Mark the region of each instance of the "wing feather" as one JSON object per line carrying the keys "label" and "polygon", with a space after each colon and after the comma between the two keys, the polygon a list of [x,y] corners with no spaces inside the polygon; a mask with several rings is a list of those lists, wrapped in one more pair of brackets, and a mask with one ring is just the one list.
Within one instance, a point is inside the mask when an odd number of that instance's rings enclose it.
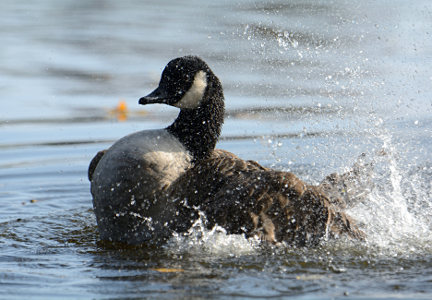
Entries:
{"label": "wing feather", "polygon": [[89,181],[91,181],[93,177],[94,172],[100,160],[106,152],[108,150],[101,150],[103,151],[99,151],[91,161],[89,165],[88,173],[88,177]]}
{"label": "wing feather", "polygon": [[353,238],[360,239],[364,236],[351,219],[335,205],[320,188],[308,185],[289,172],[275,171],[264,167],[253,161],[244,161],[228,151],[216,149],[209,158],[200,162],[190,169],[173,184],[171,188],[176,198],[186,199],[188,209],[194,207],[204,212],[207,218],[208,226],[212,227],[216,224],[226,229],[228,233],[243,233],[249,236],[257,236],[262,239],[272,242],[284,241],[298,245],[310,245],[318,243],[325,236],[336,236],[345,234]]}

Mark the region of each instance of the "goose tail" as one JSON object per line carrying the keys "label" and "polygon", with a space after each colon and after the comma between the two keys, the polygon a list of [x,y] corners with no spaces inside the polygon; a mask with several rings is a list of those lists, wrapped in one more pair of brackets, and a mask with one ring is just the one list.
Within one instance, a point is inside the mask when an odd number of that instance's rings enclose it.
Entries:
{"label": "goose tail", "polygon": [[366,156],[364,153],[359,156],[357,160],[347,172],[340,174],[333,173],[329,175],[321,182],[319,186],[322,191],[327,194],[333,204],[343,209],[351,208],[358,203],[366,200],[374,186],[372,178],[374,169],[373,162],[369,162],[366,160]]}

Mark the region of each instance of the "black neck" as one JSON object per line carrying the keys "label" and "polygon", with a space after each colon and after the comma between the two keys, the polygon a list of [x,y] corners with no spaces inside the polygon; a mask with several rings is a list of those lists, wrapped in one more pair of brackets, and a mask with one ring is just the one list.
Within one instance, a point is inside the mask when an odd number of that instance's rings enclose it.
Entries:
{"label": "black neck", "polygon": [[214,76],[207,87],[202,104],[197,109],[182,109],[174,123],[167,128],[169,132],[178,138],[181,142],[193,156],[194,162],[207,158],[214,149],[220,134],[223,122],[224,114],[224,99],[221,85],[218,79]]}

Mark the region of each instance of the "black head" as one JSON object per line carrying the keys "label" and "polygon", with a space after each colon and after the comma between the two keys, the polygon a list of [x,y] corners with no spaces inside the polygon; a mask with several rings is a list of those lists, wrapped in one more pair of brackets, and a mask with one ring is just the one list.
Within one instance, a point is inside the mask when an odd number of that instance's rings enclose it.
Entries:
{"label": "black head", "polygon": [[203,60],[195,56],[184,56],[170,61],[163,71],[158,88],[147,96],[143,97],[139,100],[139,104],[161,103],[166,104],[180,108],[180,113],[174,122],[166,129],[182,143],[193,156],[194,161],[208,157],[213,150],[219,137],[224,119],[224,101],[223,90],[220,82]]}
{"label": "black head", "polygon": [[161,103],[166,104],[184,109],[193,109],[199,107],[205,94],[209,79],[213,73],[205,62],[197,56],[184,56],[170,61],[165,68],[161,77],[158,88],[148,95],[139,100],[139,104]]}

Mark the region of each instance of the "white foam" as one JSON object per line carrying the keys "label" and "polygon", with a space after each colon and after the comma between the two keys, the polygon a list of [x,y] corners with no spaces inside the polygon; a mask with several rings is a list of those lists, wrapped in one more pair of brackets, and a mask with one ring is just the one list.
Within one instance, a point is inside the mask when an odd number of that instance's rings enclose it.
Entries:
{"label": "white foam", "polygon": [[196,220],[192,227],[185,234],[175,234],[169,241],[165,247],[170,253],[177,254],[181,254],[186,253],[194,255],[208,255],[210,254],[219,257],[233,256],[233,257],[250,254],[257,253],[259,241],[254,239],[247,239],[244,235],[236,234],[227,234],[225,230],[221,227],[217,226],[211,229],[207,229],[205,225],[206,221],[204,214],[200,212],[200,218]]}

